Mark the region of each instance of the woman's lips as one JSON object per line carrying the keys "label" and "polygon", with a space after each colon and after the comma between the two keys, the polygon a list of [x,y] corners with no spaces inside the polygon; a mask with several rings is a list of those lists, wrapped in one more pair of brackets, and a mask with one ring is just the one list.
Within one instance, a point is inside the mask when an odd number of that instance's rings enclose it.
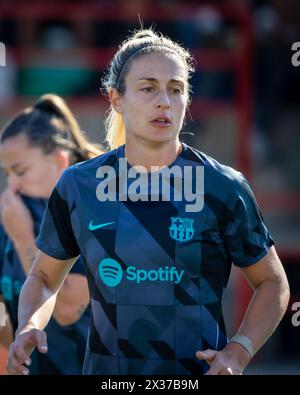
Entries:
{"label": "woman's lips", "polygon": [[169,118],[167,117],[157,117],[157,118],[151,121],[150,123],[155,126],[158,127],[162,127],[162,128],[171,126],[171,122]]}

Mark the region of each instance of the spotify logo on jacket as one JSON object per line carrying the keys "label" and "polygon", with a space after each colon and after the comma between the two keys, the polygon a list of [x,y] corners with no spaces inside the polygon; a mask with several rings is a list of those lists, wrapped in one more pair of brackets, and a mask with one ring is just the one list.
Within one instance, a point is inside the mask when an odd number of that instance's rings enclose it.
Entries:
{"label": "spotify logo on jacket", "polygon": [[123,271],[121,266],[116,260],[109,258],[105,258],[99,263],[98,270],[99,276],[103,283],[109,287],[115,287],[119,285],[123,279],[134,282],[139,284],[145,281],[149,281],[152,282],[156,281],[167,282],[172,282],[176,284],[180,283],[184,274],[184,270],[179,271],[174,267],[165,266],[156,270],[154,269],[146,270],[142,269],[138,269],[134,266],[128,266],[124,272]]}

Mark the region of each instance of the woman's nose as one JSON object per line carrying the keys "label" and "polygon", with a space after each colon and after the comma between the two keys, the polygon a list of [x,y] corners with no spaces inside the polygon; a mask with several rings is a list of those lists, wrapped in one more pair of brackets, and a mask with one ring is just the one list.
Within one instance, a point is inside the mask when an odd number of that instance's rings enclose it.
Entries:
{"label": "woman's nose", "polygon": [[170,101],[167,90],[166,92],[164,89],[160,94],[158,99],[157,106],[157,107],[161,109],[162,108],[169,108],[170,106]]}

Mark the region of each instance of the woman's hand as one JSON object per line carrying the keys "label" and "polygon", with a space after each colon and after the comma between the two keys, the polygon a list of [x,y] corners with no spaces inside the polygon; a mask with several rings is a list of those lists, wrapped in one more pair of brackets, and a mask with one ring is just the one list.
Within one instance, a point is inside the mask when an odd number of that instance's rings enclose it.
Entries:
{"label": "woman's hand", "polygon": [[243,371],[249,362],[250,361],[250,357],[247,351],[240,345],[236,343],[228,343],[226,347],[221,351],[217,351],[208,349],[204,351],[197,351],[196,356],[200,360],[205,360],[210,366],[209,370],[206,373],[206,375],[241,375]]}
{"label": "woman's hand", "polygon": [[47,336],[45,332],[41,330],[35,329],[24,330],[16,335],[15,341],[10,345],[9,350],[7,365],[7,370],[9,374],[14,375],[25,375],[29,374],[29,369],[26,367],[29,367],[31,363],[31,360],[29,356],[35,347],[38,347],[39,352],[43,353],[47,353]]}
{"label": "woman's hand", "polygon": [[0,201],[1,219],[3,225],[7,234],[12,240],[16,244],[23,242],[28,239],[34,239],[34,226],[32,217],[30,212],[23,202],[20,196],[8,186],[1,195]]}

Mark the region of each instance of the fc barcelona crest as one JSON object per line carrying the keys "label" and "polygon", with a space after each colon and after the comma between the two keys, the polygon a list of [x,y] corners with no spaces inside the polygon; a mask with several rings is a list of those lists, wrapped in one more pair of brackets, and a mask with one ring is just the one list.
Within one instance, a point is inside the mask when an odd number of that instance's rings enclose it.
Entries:
{"label": "fc barcelona crest", "polygon": [[192,239],[194,235],[194,228],[193,226],[194,220],[189,218],[171,217],[172,224],[169,228],[170,237],[175,240],[177,241],[184,242],[188,241]]}

